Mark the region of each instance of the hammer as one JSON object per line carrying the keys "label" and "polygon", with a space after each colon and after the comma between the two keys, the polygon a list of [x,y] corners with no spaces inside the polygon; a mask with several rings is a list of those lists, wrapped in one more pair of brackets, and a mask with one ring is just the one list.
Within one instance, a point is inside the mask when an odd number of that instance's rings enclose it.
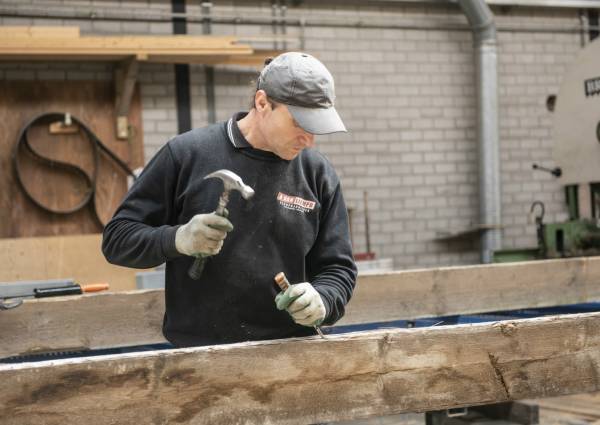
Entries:
{"label": "hammer", "polygon": [[[229,170],[221,169],[210,174],[204,177],[204,179],[211,178],[218,178],[222,180],[224,187],[224,189],[219,199],[218,205],[215,213],[220,216],[224,216],[229,199],[230,192],[233,190],[237,190],[244,199],[248,200],[255,194],[254,190],[249,186],[244,184],[243,180],[236,174]],[[190,268],[188,274],[192,279],[197,280],[200,278],[208,255],[203,254],[199,254]]]}

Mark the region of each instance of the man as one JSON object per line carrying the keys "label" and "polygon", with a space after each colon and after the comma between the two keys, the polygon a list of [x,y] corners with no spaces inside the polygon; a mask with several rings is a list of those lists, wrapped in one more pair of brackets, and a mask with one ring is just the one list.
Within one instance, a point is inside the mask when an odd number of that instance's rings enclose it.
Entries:
{"label": "man", "polygon": [[[166,262],[166,309],[163,325],[163,334],[175,346],[204,345],[314,335],[316,324],[333,324],[341,317],[355,285],[356,269],[351,250],[346,210],[338,178],[329,162],[313,148],[315,135],[347,131],[334,108],[334,84],[332,76],[321,62],[305,53],[289,52],[279,56],[266,65],[259,77],[253,107],[248,113],[238,113],[228,121],[193,130],[170,140],[147,165],[104,230],[103,251],[109,262],[127,267],[148,268]],[[224,185],[217,179],[203,177],[219,169],[229,169],[256,191],[251,199],[245,200],[235,191],[231,191],[227,218],[213,214]],[[199,280],[192,280],[187,273],[197,254],[211,254]],[[273,277],[282,270],[294,285],[274,301],[279,291]]]}

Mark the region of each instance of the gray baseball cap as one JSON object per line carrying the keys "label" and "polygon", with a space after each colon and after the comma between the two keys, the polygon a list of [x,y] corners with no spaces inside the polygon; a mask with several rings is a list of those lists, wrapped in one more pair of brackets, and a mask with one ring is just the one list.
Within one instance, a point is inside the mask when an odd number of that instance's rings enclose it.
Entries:
{"label": "gray baseball cap", "polygon": [[312,134],[326,134],[347,131],[340,117],[334,107],[335,94],[333,77],[324,65],[314,57],[305,53],[295,52],[288,52],[275,57],[262,71],[258,80],[257,88],[265,91],[267,95],[275,101],[285,104],[296,121],[304,130]]}

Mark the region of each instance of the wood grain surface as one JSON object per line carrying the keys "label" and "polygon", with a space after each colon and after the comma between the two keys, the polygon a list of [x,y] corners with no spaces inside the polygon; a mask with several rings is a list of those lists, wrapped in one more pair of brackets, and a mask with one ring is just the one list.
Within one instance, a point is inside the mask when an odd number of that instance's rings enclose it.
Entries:
{"label": "wood grain surface", "polygon": [[360,323],[453,315],[572,304],[595,301],[600,301],[600,257],[582,257],[567,259],[438,268],[392,272],[373,276],[360,277],[352,299],[348,305],[346,315],[338,324],[345,325]]}
{"label": "wood grain surface", "polygon": [[[360,277],[355,295],[348,306],[347,314],[338,324],[342,325],[449,315],[487,312],[531,307],[552,306],[600,300],[600,258],[586,258],[515,263],[510,268],[505,265],[471,266],[400,272]],[[50,350],[76,347],[97,348],[165,342],[160,332],[164,308],[164,290],[87,295],[49,300],[30,300],[15,310],[0,312],[0,341],[0,357]],[[133,270],[117,267],[115,271],[124,272]]]}
{"label": "wood grain surface", "polygon": [[418,412],[530,398],[539,398],[600,390],[600,313],[593,313],[481,324],[366,332],[333,336],[326,340],[317,337],[160,351],[32,363],[0,365],[0,416],[5,424],[112,424],[117,423],[190,424],[297,424],[360,418],[408,412]]}

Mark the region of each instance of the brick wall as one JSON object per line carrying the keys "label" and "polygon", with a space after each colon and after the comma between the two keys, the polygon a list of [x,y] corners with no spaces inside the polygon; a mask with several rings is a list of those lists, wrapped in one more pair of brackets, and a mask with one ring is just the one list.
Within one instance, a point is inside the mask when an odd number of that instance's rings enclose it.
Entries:
{"label": "brick wall", "polygon": [[[355,251],[365,251],[363,192],[368,190],[371,249],[380,257],[393,257],[396,268],[473,263],[479,260],[476,240],[444,242],[434,241],[439,231],[460,231],[478,223],[478,185],[477,146],[475,136],[476,114],[472,37],[468,30],[449,30],[441,27],[467,22],[458,9],[450,6],[398,5],[368,6],[358,2],[331,2],[306,2],[300,7],[290,7],[286,15],[313,19],[339,18],[350,21],[406,23],[405,28],[345,28],[329,26],[307,26],[304,30],[304,50],[321,58],[336,78],[337,106],[351,133],[317,138],[318,148],[328,156],[340,174],[348,206],[352,209]],[[500,8],[493,10],[500,28],[498,41],[502,199],[504,248],[535,246],[535,227],[526,221],[531,201],[538,199],[546,203],[547,222],[566,219],[562,187],[549,175],[531,170],[533,161],[552,167],[552,117],[545,107],[546,96],[557,93],[563,74],[581,47],[580,34],[526,31],[519,26],[577,26],[577,11],[556,9]],[[147,160],[177,131],[174,90],[174,74],[172,65],[144,64],[140,70],[145,145]],[[0,78],[79,79],[111,78],[110,64],[0,64]],[[247,108],[256,70],[216,67],[216,115],[219,120],[228,118],[233,112]],[[120,22],[55,19],[0,18],[2,25],[80,25],[83,33],[112,33],[163,34],[171,32],[171,23]],[[194,64],[191,68],[192,119],[195,127],[205,125],[208,121],[204,67]],[[215,13],[245,16],[271,16],[271,2],[216,1]],[[213,34],[251,37],[271,35],[272,25],[245,25],[213,24]],[[83,8],[152,8],[169,12],[170,2],[125,1],[76,2]],[[202,34],[201,23],[190,23],[187,28],[191,34]],[[287,35],[297,37],[302,33],[298,26],[287,26]],[[442,23],[437,29],[414,28],[415,24]],[[188,4],[189,13],[200,14],[199,1]],[[22,5],[28,2],[3,0],[2,5]],[[289,41],[288,48],[296,50],[300,47],[296,39]]]}

